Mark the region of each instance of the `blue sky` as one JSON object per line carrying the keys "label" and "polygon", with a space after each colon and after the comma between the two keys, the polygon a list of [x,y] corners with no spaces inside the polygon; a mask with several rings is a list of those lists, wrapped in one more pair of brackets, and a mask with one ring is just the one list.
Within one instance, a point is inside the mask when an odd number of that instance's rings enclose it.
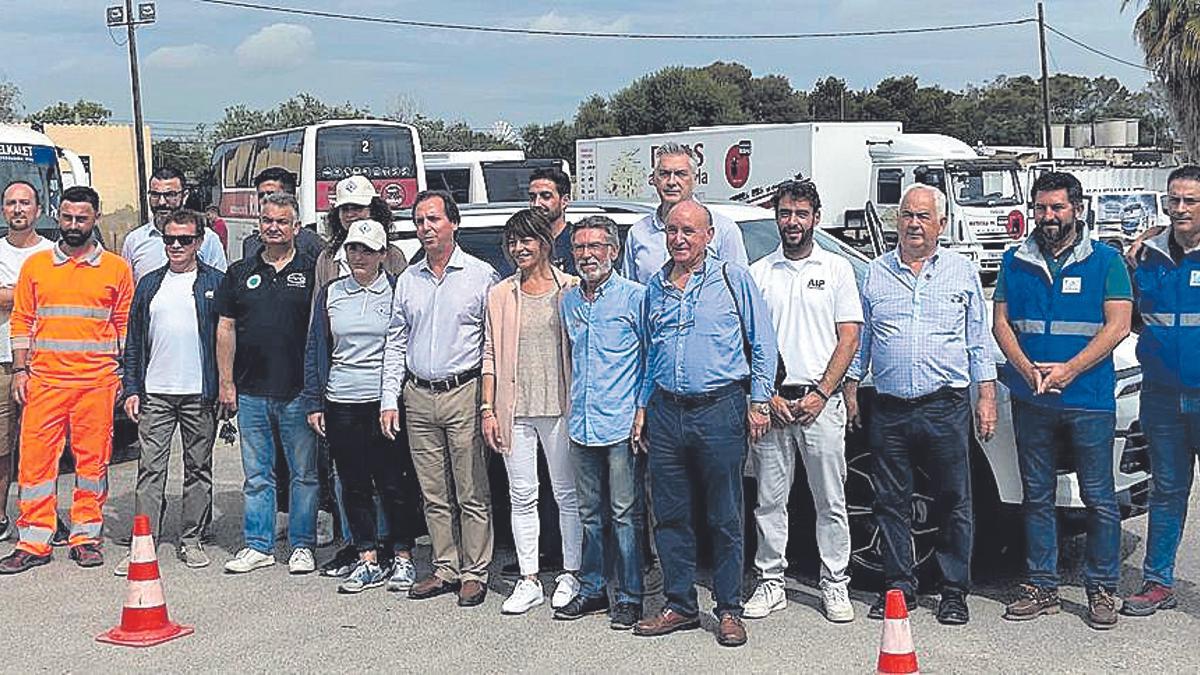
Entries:
{"label": "blue sky", "polygon": [[[350,100],[381,114],[399,105],[432,116],[463,120],[480,129],[501,118],[515,125],[569,118],[582,98],[594,93],[610,94],[639,76],[668,65],[704,65],[715,60],[738,61],[760,74],[779,73],[805,89],[825,74],[839,75],[854,88],[869,86],[886,76],[914,74],[923,82],[957,88],[1005,74],[1037,74],[1037,35],[1034,24],[967,32],[851,39],[774,42],[622,41],[487,35],[345,22],[201,4],[192,0],[158,0],[158,24],[137,32],[146,118],[157,122],[210,122],[220,118],[225,107],[241,103],[264,108],[305,90],[332,102]],[[693,33],[753,33],[835,31],[955,24],[1012,19],[1035,15],[1035,3],[976,0],[698,0],[652,3],[627,0],[542,2],[479,0],[424,2],[405,0],[261,0],[266,4],[419,20],[576,30]],[[5,0],[0,35],[0,77],[20,86],[28,113],[60,100],[92,99],[106,104],[121,121],[131,118],[128,69],[123,31],[110,35],[104,25],[104,7],[121,0]],[[1141,62],[1141,52],[1131,34],[1134,12],[1120,12],[1120,0],[1048,0],[1046,22],[1087,43],[1128,60]],[[1148,73],[1108,61],[1050,35],[1051,71],[1113,76],[1138,89],[1148,80]]]}

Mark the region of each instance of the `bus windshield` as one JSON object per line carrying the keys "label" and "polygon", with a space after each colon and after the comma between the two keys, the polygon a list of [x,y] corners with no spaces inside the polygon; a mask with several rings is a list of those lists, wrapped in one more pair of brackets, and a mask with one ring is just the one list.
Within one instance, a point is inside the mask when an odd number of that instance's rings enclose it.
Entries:
{"label": "bus windshield", "polygon": [[[61,183],[56,152],[52,147],[37,145],[6,143],[0,143],[0,189],[17,180],[28,182],[36,189],[43,212],[34,226],[39,230],[57,228],[55,221],[61,190]],[[0,213],[0,227],[7,230],[8,225]]]}
{"label": "bus windshield", "polygon": [[406,128],[364,124],[326,127],[317,130],[315,160],[317,185],[317,211],[327,211],[330,205],[329,201],[335,182],[354,175],[361,175],[372,180],[380,194],[393,210],[410,206],[415,196],[417,164],[412,133]]}

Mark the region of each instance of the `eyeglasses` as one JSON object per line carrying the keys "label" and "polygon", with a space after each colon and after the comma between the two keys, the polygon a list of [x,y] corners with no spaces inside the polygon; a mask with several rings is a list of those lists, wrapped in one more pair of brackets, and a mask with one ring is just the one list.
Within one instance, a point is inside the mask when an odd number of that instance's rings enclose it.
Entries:
{"label": "eyeglasses", "polygon": [[1165,204],[1169,207],[1176,207],[1183,205],[1188,208],[1192,208],[1200,204],[1200,198],[1192,197],[1183,197],[1172,195],[1168,195],[1163,198]]}
{"label": "eyeglasses", "polygon": [[150,201],[174,201],[181,198],[185,194],[181,191],[170,191],[166,192],[150,191],[148,194]]}
{"label": "eyeglasses", "polygon": [[194,243],[199,238],[195,235],[163,235],[163,241],[166,246],[173,246],[177,244],[185,247]]}
{"label": "eyeglasses", "polygon": [[929,212],[915,212],[904,210],[899,212],[899,219],[907,221],[911,221],[915,220],[923,224],[930,224],[933,220],[933,214]]}
{"label": "eyeglasses", "polygon": [[602,252],[613,245],[608,242],[591,242],[593,243],[577,244],[573,244],[571,248],[574,253],[584,253],[584,252],[596,254]]}

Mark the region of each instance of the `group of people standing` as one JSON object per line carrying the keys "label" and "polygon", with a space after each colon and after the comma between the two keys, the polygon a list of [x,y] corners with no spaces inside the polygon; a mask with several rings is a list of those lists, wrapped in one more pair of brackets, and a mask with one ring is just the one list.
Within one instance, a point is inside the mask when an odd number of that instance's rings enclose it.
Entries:
{"label": "group of people standing", "polygon": [[[11,305],[10,354],[2,371],[13,392],[0,426],[10,437],[21,405],[18,548],[0,561],[0,574],[18,573],[52,561],[58,460],[69,430],[76,477],[67,545],[79,566],[98,567],[115,401],[138,423],[141,450],[135,507],[160,534],[171,438],[178,426],[183,443],[184,489],[178,555],[189,568],[211,564],[205,548],[212,514],[212,451],[218,418],[237,417],[244,476],[244,545],[223,567],[231,575],[276,565],[277,476],[287,467],[289,573],[315,572],[320,443],[327,444],[352,561],[326,567],[346,594],[383,586],[419,600],[452,593],[463,608],[484,603],[494,551],[488,455],[501,454],[507,473],[519,577],[500,610],[521,615],[549,601],[558,620],[607,613],[611,627],[651,637],[700,626],[696,577],[698,531],[710,538],[717,641],[729,647],[746,643],[744,618],[763,618],[787,606],[788,497],[799,457],[815,504],[822,611],[831,622],[854,620],[849,593],[850,532],[845,495],[847,427],[867,426],[887,588],[899,588],[915,609],[911,508],[915,464],[932,473],[941,583],[936,618],[944,624],[966,624],[974,531],[970,463],[971,429],[985,442],[997,431],[996,378],[1010,388],[1023,488],[1029,577],[1004,617],[1027,620],[1058,611],[1054,515],[1057,445],[1073,453],[1089,521],[1086,578],[1091,626],[1115,624],[1120,523],[1112,477],[1115,378],[1111,352],[1128,332],[1135,302],[1146,325],[1137,353],[1145,369],[1141,408],[1155,472],[1144,589],[1123,603],[1126,614],[1145,614],[1174,605],[1172,568],[1190,489],[1200,372],[1188,365],[1186,347],[1200,324],[1200,168],[1184,167],[1171,174],[1167,203],[1173,228],[1144,243],[1131,278],[1119,253],[1093,244],[1081,223],[1082,189],[1070,174],[1047,172],[1031,188],[1036,227],[1025,243],[1005,254],[989,330],[984,292],[971,261],[937,245],[945,220],[945,195],[933,186],[912,185],[900,200],[897,249],[873,260],[860,284],[848,260],[816,243],[822,201],[812,181],[786,181],[774,195],[780,247],[749,267],[737,225],[693,199],[697,159],[684,145],[658,146],[651,178],[662,203],[622,239],[616,223],[602,215],[566,222],[571,180],[558,169],[538,169],[529,182],[530,205],[507,221],[502,241],[515,271],[508,278],[458,246],[459,209],[448,192],[422,191],[412,207],[421,254],[411,265],[388,238],[391,213],[369,180],[358,176],[338,182],[326,242],[304,227],[286,176],[261,180],[259,230],[241,260],[229,265],[204,216],[182,208],[183,177],[169,168],[154,172],[149,187],[154,220],[127,236],[122,258],[104,251],[94,237],[100,198],[91,188],[73,187],[62,194],[57,245],[32,232],[40,198],[27,183],[6,186],[3,207],[10,230],[0,246],[0,309]],[[546,460],[559,519],[563,571],[549,595],[540,580],[538,450]],[[743,467],[757,479],[755,588],[743,599]],[[643,617],[645,528],[652,527],[666,603],[659,613]],[[422,511],[431,542],[430,572],[419,576],[412,554]],[[858,385],[869,373],[876,395],[869,415],[859,414]],[[9,462],[0,460],[0,488],[7,488]],[[867,614],[883,618],[884,593]],[[997,345],[1008,362],[997,373]]]}

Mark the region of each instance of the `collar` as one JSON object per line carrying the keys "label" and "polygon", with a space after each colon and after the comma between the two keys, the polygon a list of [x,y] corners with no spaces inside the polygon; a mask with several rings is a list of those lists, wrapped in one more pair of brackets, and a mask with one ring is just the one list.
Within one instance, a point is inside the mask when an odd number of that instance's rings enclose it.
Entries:
{"label": "collar", "polygon": [[[1031,234],[1018,248],[1015,254],[1016,258],[1045,269],[1049,272],[1044,255],[1037,243],[1036,238]],[[1078,240],[1070,250],[1069,254],[1062,265],[1064,269],[1072,263],[1079,262],[1089,257],[1093,251],[1093,247],[1089,232],[1087,227],[1081,227],[1079,231]]]}
{"label": "collar", "polygon": [[[95,267],[99,267],[103,249],[93,241],[92,244],[92,251],[78,258],[82,263]],[[53,261],[54,265],[63,265],[74,258],[62,251],[61,244],[56,244],[53,248]]]}
{"label": "collar", "polygon": [[799,260],[794,260],[787,258],[783,251],[782,245],[778,246],[774,251],[766,256],[769,265],[773,267],[778,264],[786,263],[793,264],[807,264],[809,263],[822,264],[826,263],[826,252],[819,244],[814,241],[812,249],[810,253],[806,258]]}
{"label": "collar", "polygon": [[1173,228],[1168,227],[1161,233],[1145,241],[1144,244],[1146,248],[1155,250],[1168,259],[1173,259],[1170,250],[1170,241],[1173,234]]}
{"label": "collar", "polygon": [[[604,296],[609,288],[619,283],[617,280],[620,276],[616,269],[610,271],[609,277],[598,285],[593,295],[595,299],[597,299]],[[581,276],[576,290],[586,300],[587,297],[584,290],[584,281]]]}
{"label": "collar", "polygon": [[[905,271],[912,272],[911,268],[902,261],[898,245],[884,255],[885,260],[889,263],[892,268],[897,271]],[[935,263],[939,259],[941,251],[940,243],[938,244],[930,255],[925,261],[926,264],[931,265]],[[923,265],[922,270],[926,268]]]}
{"label": "collar", "polygon": [[[266,261],[264,255],[266,250],[264,246],[256,255],[256,269],[260,267],[266,266],[274,269],[274,265]],[[294,250],[292,258],[280,271],[289,267],[301,258],[301,251],[293,245],[293,250]]]}
{"label": "collar", "polygon": [[162,232],[157,229],[152,221],[143,224],[142,229],[144,230],[147,237],[162,237]]}
{"label": "collar", "polygon": [[385,273],[381,270],[376,279],[368,286],[364,286],[358,282],[352,274],[346,277],[344,289],[348,295],[353,295],[365,292],[369,292],[373,294],[378,295],[385,293],[390,287],[390,283]]}
{"label": "collar", "polygon": [[[465,254],[460,246],[456,243],[446,266],[446,270],[455,269],[460,269],[464,268],[465,264],[464,258]],[[429,259],[427,255],[420,261],[419,269],[431,275],[433,274],[429,266]]]}
{"label": "collar", "polygon": [[[662,266],[656,276],[659,280],[663,288],[675,288],[668,278],[670,274],[674,263],[673,259],[668,258],[667,262]],[[704,279],[709,268],[710,255],[707,250],[700,267],[692,273],[692,275],[685,287],[691,284],[691,278],[695,278],[698,273],[700,279]]]}

